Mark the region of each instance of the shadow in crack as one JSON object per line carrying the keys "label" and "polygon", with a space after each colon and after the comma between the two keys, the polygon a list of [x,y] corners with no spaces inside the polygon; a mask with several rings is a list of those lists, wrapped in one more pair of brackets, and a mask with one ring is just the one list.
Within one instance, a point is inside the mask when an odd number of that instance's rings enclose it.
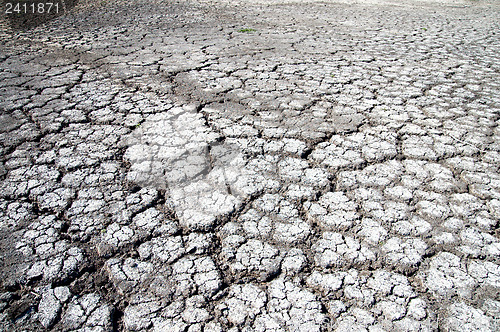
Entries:
{"label": "shadow in crack", "polygon": [[11,28],[15,30],[27,30],[43,24],[64,14],[76,5],[79,0],[0,0],[2,14],[7,20]]}

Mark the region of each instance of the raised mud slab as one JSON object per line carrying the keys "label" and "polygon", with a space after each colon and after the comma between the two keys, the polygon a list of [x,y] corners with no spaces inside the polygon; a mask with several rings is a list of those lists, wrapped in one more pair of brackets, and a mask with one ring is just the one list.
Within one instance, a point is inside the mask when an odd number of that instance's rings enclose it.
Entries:
{"label": "raised mud slab", "polygon": [[80,1],[63,15],[27,26],[17,26],[2,15],[0,64],[0,331],[17,331],[498,331],[500,327],[500,171],[500,43],[500,7],[496,1],[334,1]]}

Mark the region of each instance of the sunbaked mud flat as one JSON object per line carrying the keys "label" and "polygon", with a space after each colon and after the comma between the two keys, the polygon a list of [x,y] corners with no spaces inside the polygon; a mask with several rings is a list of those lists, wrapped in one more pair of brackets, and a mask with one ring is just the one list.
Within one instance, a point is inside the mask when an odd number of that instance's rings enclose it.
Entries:
{"label": "sunbaked mud flat", "polygon": [[347,331],[499,331],[500,318],[500,244],[497,224],[500,218],[499,7],[494,1],[377,3],[259,2],[81,1],[64,15],[27,30],[3,24],[0,54],[0,330],[13,331]]}

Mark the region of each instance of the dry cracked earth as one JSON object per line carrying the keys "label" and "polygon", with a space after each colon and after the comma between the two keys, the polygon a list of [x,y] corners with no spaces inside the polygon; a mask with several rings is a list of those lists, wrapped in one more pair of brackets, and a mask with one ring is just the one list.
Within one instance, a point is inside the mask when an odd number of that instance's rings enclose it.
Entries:
{"label": "dry cracked earth", "polygon": [[7,331],[410,331],[498,331],[500,327],[500,4],[495,2],[411,3],[394,4],[297,2],[124,1],[82,2],[62,16],[34,27],[13,30],[4,17],[0,53],[0,330]]}

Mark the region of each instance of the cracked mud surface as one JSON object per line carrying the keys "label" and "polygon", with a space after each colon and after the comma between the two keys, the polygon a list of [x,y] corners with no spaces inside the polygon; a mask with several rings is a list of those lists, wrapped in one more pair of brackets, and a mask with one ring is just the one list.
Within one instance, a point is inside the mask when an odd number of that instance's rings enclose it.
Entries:
{"label": "cracked mud surface", "polygon": [[65,15],[25,32],[2,25],[0,64],[0,331],[311,331],[498,331],[500,327],[500,126],[499,72],[500,68],[500,7],[493,2],[405,2],[401,5],[271,1],[241,2],[134,1],[81,2]]}

